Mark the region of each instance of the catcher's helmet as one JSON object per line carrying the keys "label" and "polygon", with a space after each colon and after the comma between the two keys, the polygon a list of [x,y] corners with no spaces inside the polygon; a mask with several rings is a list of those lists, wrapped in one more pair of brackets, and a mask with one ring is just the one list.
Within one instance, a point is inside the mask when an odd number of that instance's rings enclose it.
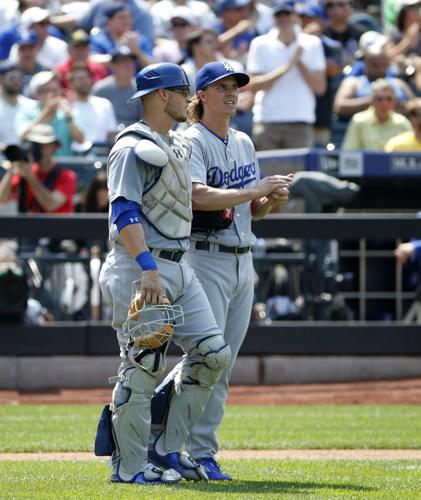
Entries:
{"label": "catcher's helmet", "polygon": [[132,346],[138,349],[156,349],[167,342],[173,334],[175,325],[182,325],[184,321],[183,311],[181,305],[171,305],[165,296],[162,304],[150,306],[143,303],[137,305],[136,301],[132,301],[128,314],[128,318],[123,327],[124,332],[129,335],[128,346]]}
{"label": "catcher's helmet", "polygon": [[136,78],[136,84],[137,92],[128,100],[130,101],[162,88],[182,87],[189,88],[189,82],[186,73],[181,67],[176,64],[170,63],[156,63],[147,66],[137,73]]}

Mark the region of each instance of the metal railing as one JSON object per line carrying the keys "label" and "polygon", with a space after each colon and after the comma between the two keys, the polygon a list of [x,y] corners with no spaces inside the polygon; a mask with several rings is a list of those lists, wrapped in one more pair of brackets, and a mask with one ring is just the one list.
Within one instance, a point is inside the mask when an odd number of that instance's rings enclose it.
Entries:
{"label": "metal railing", "polygon": [[[381,259],[394,257],[392,250],[373,251],[367,248],[367,240],[395,240],[397,245],[402,239],[407,239],[421,234],[421,219],[413,215],[383,214],[293,214],[284,215],[278,214],[269,216],[253,225],[254,233],[261,238],[289,238],[301,240],[358,240],[358,248],[354,250],[339,250],[339,258],[354,258],[358,263],[356,281],[358,285],[354,290],[341,292],[343,297],[358,303],[357,319],[364,322],[367,318],[367,303],[371,300],[394,300],[394,318],[399,321],[404,318],[404,301],[414,300],[415,296],[414,292],[404,292],[402,284],[402,266],[391,259],[395,277],[395,288],[391,290],[368,291],[367,286],[367,273],[368,259]],[[41,215],[26,215],[0,216],[0,238],[15,238],[35,241],[40,238],[47,237],[54,239],[107,239],[107,215],[85,214],[77,214],[61,216]],[[305,265],[308,256],[302,251],[297,252],[261,254],[255,257],[257,264],[269,266],[281,262],[289,267]],[[66,262],[66,254],[56,254],[56,262]],[[76,255],[68,255],[68,261],[81,260]],[[48,255],[48,260],[53,261],[55,256]],[[24,254],[20,257],[29,258],[29,254]]]}
{"label": "metal railing", "polygon": [[[394,322],[364,321],[360,310],[360,321],[287,321],[264,323],[251,323],[241,354],[345,354],[368,355],[375,354],[410,355],[421,354],[421,342],[420,327],[414,324],[406,325],[400,321]],[[372,239],[401,240],[421,234],[421,220],[414,215],[383,214],[379,215],[302,214],[298,215],[272,215],[254,225],[255,235],[264,238],[284,237],[301,239],[314,238],[359,241],[360,274],[364,275],[364,249],[366,241]],[[20,325],[0,324],[0,331],[3,341],[0,347],[0,355],[82,354],[86,355],[101,354],[115,354],[117,347],[115,334],[107,322],[81,321],[59,323],[55,322],[42,326],[24,327]],[[103,215],[91,215],[76,214],[67,216],[36,215],[0,216],[0,238],[80,238],[106,239],[107,235],[107,217]],[[361,303],[368,298],[361,286],[356,293]],[[291,265],[298,264],[303,255],[291,256]],[[268,260],[276,260],[276,255],[270,255]]]}

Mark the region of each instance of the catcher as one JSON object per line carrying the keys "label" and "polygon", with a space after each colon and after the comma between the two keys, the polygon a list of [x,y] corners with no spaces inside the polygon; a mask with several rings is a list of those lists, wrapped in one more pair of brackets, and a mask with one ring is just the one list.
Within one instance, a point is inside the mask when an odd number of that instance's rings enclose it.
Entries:
{"label": "catcher", "polygon": [[[135,123],[118,134],[108,159],[108,183],[110,206],[110,237],[112,248],[101,270],[100,284],[104,299],[113,306],[112,326],[116,330],[122,357],[111,404],[105,408],[101,417],[96,440],[96,454],[101,455],[112,454],[112,481],[145,484],[175,483],[182,477],[193,480],[208,479],[204,468],[182,453],[191,428],[199,419],[214,385],[230,361],[231,354],[216,323],[210,306],[202,287],[184,258],[191,229],[191,184],[188,163],[190,143],[171,130],[175,123],[185,121],[189,84],[184,71],[176,64],[163,63],[147,66],[136,75],[137,92],[131,99],[142,99],[144,110],[143,120]],[[156,433],[151,440],[151,399],[158,378],[164,370],[166,352],[171,338],[185,353],[166,400],[156,402]],[[152,445],[148,455],[149,439]]]}

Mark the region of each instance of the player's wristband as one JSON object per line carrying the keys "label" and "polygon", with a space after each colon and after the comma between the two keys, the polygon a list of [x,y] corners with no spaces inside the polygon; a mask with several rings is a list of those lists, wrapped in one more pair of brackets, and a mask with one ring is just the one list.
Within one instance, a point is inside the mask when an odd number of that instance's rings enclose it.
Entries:
{"label": "player's wristband", "polygon": [[143,271],[152,270],[158,270],[158,268],[154,259],[153,256],[150,251],[144,251],[137,255],[135,259]]}

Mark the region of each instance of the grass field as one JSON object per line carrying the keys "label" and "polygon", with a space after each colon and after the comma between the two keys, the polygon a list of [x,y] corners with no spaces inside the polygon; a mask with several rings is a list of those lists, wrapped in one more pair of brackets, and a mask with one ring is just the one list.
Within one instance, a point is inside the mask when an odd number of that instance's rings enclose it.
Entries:
{"label": "grass field", "polygon": [[[404,499],[421,498],[421,461],[412,461],[266,460],[224,460],[223,467],[237,479],[231,483],[184,483],[171,487],[142,487],[109,483],[109,470],[104,463],[92,461],[0,461],[0,499],[87,499],[144,498],[186,500],[204,498],[220,499],[231,498],[247,499],[310,498],[365,498]],[[225,419],[219,433],[222,448],[226,449],[385,448],[421,448],[421,406],[301,406],[228,406]],[[65,406],[59,405],[25,406],[0,406],[0,452],[91,451],[100,410],[100,406]]]}
{"label": "grass field", "polygon": [[108,480],[109,472],[105,465],[92,462],[0,462],[0,495],[2,499],[28,498],[40,500],[47,499],[113,499],[118,498],[131,499],[146,498],[179,500],[207,498],[217,499],[234,498],[250,499],[309,498],[364,498],[405,499],[420,498],[421,484],[421,462],[405,461],[381,462],[297,461],[239,460],[223,462],[223,466],[237,479],[231,483],[189,483],[183,482],[174,487],[154,486],[144,487],[133,485],[110,484]]}
{"label": "grass field", "polygon": [[[298,449],[341,448],[421,448],[421,407],[396,405],[386,406],[301,406],[227,406],[225,418],[220,428],[219,437],[222,449]],[[34,406],[30,405],[14,406],[0,406],[0,429],[7,429],[7,432],[0,432],[0,452],[91,451],[101,407],[94,405],[54,405]]]}

